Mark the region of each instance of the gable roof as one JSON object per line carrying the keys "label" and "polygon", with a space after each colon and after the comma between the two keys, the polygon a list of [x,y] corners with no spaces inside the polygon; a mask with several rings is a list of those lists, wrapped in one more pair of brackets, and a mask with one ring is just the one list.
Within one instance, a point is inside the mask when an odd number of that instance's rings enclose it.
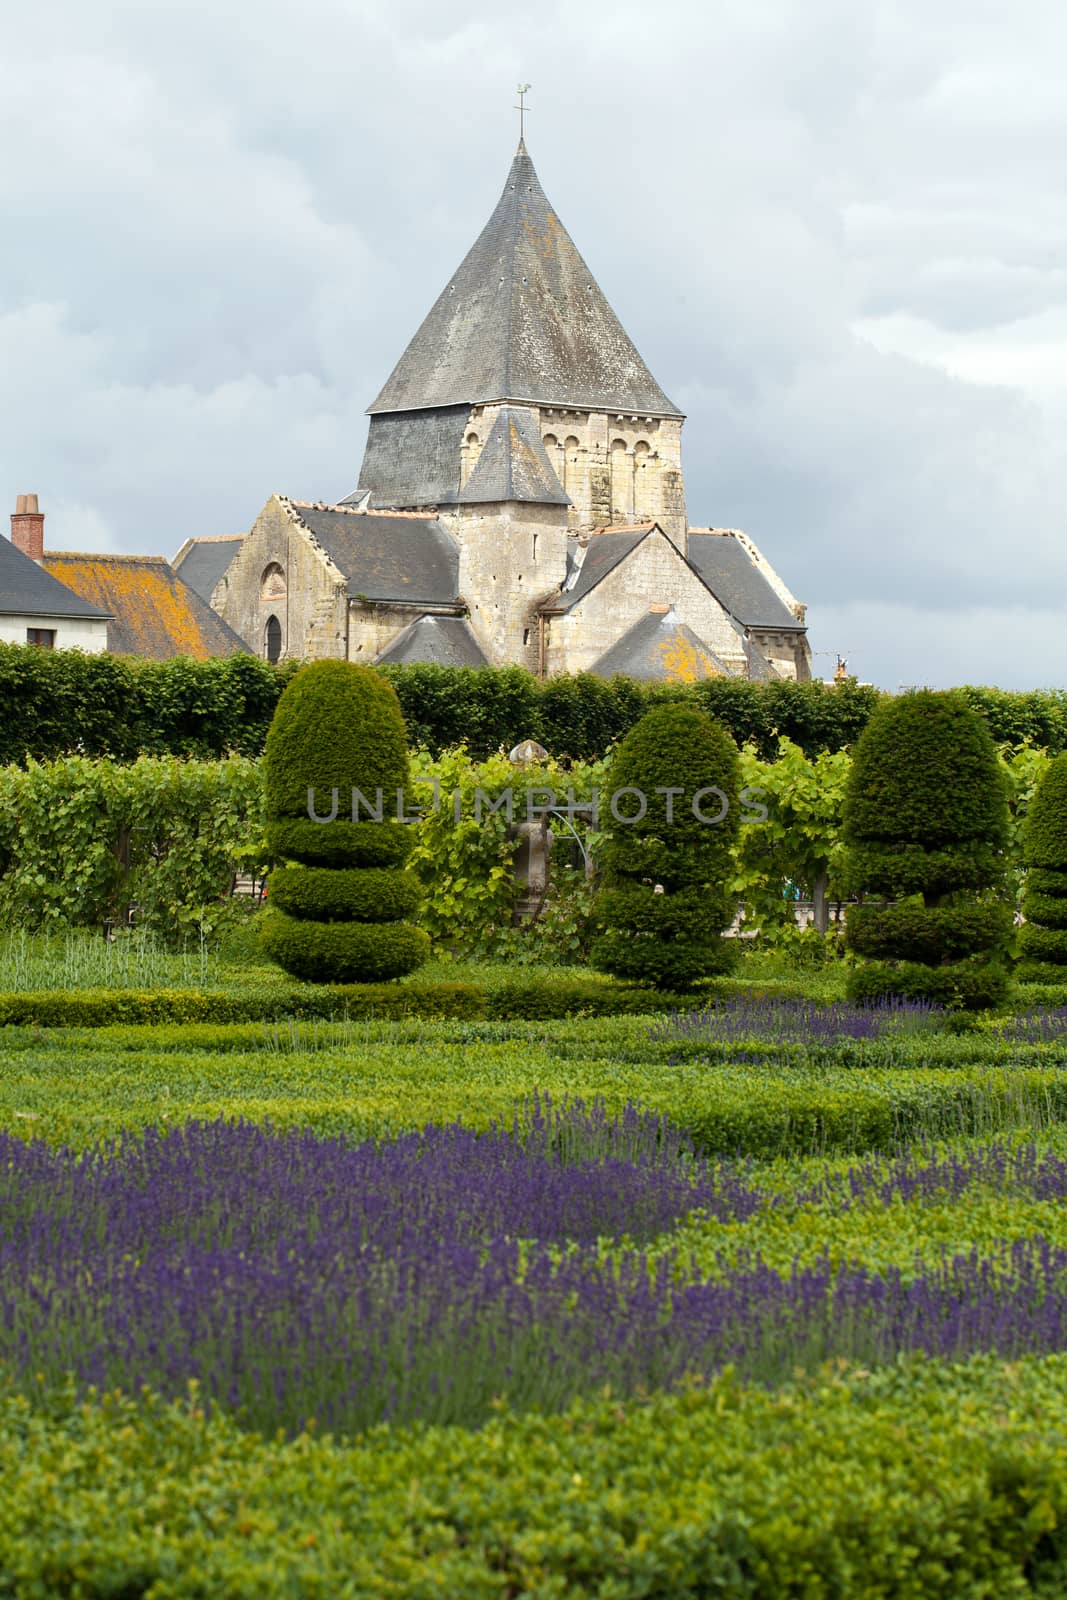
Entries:
{"label": "gable roof", "polygon": [[569,573],[577,572],[572,585],[546,603],[541,609],[557,613],[570,611],[650,534],[659,525],[653,522],[596,530],[583,548],[575,539],[570,550]]}
{"label": "gable roof", "polygon": [[114,654],[129,654],[156,661],[182,655],[202,659],[248,651],[248,646],[173,569],[163,557],[61,552],[45,552],[43,563],[48,572],[84,599],[102,607],[113,618],[108,627],[108,652]]}
{"label": "gable roof", "polygon": [[172,564],[174,569],[205,601],[210,602],[213,591],[239,551],[246,535],[238,534],[230,536],[202,536],[188,539],[177,553]]}
{"label": "gable roof", "polygon": [[690,530],[688,538],[688,558],[706,585],[726,609],[745,627],[803,631],[803,626],[755,565],[742,545],[731,533]]}
{"label": "gable roof", "polygon": [[371,599],[449,605],[457,601],[459,586],[459,545],[436,519],[423,515],[310,505],[287,500],[292,513],[305,526],[347,580],[350,599],[362,594]]}
{"label": "gable roof", "polygon": [[646,681],[694,682],[713,677],[732,675],[722,662],[677,615],[673,608],[651,611],[641,618],[592,665],[591,673],[604,678],[619,675]]}
{"label": "gable roof", "polygon": [[6,538],[0,536],[0,615],[22,615],[45,618],[73,618],[104,619],[110,617],[110,612],[91,602],[60,581]]}
{"label": "gable roof", "polygon": [[480,668],[489,664],[472,632],[466,618],[424,615],[403,631],[378,658],[378,664],[431,663],[451,667],[469,667]]}
{"label": "gable roof", "polygon": [[370,410],[371,414],[504,400],[665,416],[681,416],[646,367],[544,194],[524,143],[520,141],[502,195],[489,221],[418,330]]}
{"label": "gable roof", "polygon": [[519,501],[566,505],[571,503],[550,462],[532,411],[524,408],[505,407],[499,412],[471,475],[458,497],[461,503]]}

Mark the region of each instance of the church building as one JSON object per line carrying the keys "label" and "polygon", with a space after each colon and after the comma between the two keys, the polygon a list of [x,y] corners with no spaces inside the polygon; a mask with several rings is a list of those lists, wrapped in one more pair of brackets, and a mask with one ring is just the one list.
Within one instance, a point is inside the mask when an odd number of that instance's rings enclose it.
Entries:
{"label": "church building", "polygon": [[682,414],[659,386],[621,325],[542,190],[522,140],[495,211],[401,357],[370,410],[369,432],[357,489],[339,504],[308,503],[273,494],[248,534],[189,540],[174,560],[176,570],[254,650],[270,659],[336,657],[371,663],[431,661],[454,665],[523,665],[537,675],[577,672],[682,681],[718,675],[806,680],[811,673],[803,609],[751,540],[737,530],[689,526],[682,466]]}

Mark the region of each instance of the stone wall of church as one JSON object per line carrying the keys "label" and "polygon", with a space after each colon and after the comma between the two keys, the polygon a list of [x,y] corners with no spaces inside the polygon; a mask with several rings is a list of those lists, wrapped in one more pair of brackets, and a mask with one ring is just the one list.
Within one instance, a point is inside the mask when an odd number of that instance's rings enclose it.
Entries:
{"label": "stone wall of church", "polygon": [[348,626],[348,659],[360,664],[373,664],[395,639],[423,614],[423,610],[407,606],[392,606],[384,604],[366,603],[352,598],[349,603]]}
{"label": "stone wall of church", "polygon": [[[613,415],[544,407],[535,409],[548,457],[572,503],[568,519],[573,530],[654,519],[684,552],[687,523],[681,460],[681,419]],[[463,438],[460,482],[467,482],[500,409],[499,404],[473,407]]]}
{"label": "stone wall of church", "polygon": [[782,677],[803,682],[809,681],[811,676],[810,648],[804,634],[793,635],[776,632],[763,632],[753,629],[750,636],[762,653]]}
{"label": "stone wall of church", "polygon": [[743,639],[724,609],[681,558],[673,543],[652,533],[567,614],[550,619],[545,663],[549,673],[589,671],[600,657],[654,606],[673,606],[680,621],[688,625],[730,671],[746,677],[748,670]]}
{"label": "stone wall of church", "polygon": [[213,606],[259,657],[267,657],[277,648],[279,658],[344,658],[347,597],[343,577],[303,530],[298,529],[281,499],[273,495],[261,512],[213,597]]}
{"label": "stone wall of church", "polygon": [[459,595],[469,608],[471,629],[492,665],[520,664],[536,674],[539,663],[538,607],[557,594],[566,574],[567,507],[513,502],[442,508],[438,519],[454,534],[460,546]]}

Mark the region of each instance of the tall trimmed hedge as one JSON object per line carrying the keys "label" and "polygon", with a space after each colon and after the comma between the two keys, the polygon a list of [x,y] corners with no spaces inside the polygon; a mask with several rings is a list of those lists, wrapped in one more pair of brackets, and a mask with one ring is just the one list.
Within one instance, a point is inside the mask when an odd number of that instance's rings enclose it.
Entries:
{"label": "tall trimmed hedge", "polygon": [[[520,667],[459,669],[419,664],[381,668],[397,692],[413,746],[423,744],[435,754],[464,740],[479,759],[533,736],[556,756],[596,760],[656,705],[676,702],[698,706],[725,727],[739,745],[752,741],[764,758],[772,758],[779,736],[786,736],[809,756],[852,746],[883,696],[874,688],[851,681],[835,686],[720,678],[693,685],[640,683],[619,677],[606,682],[588,673],[539,681]],[[185,657],[163,662],[0,644],[0,764],[49,759],[73,752],[129,759],[145,753],[208,757],[226,752],[260,755],[277,700],[300,664],[270,665],[248,654],[200,662]],[[1055,755],[1067,749],[1067,691],[1014,692],[970,687],[960,691],[988,723],[995,743],[1030,743]]]}
{"label": "tall trimmed hedge", "polygon": [[843,835],[847,850],[845,881],[852,890],[875,899],[849,910],[846,943],[864,959],[849,979],[852,998],[869,999],[895,994],[978,1007],[995,1003],[1005,992],[1006,978],[1000,957],[1011,933],[1012,907],[990,896],[1002,879],[1009,828],[1006,789],[989,727],[961,693],[920,691],[885,703],[878,709],[857,744],[845,795]]}
{"label": "tall trimmed hedge", "polygon": [[[269,878],[270,913],[262,937],[268,954],[291,975],[311,982],[346,983],[391,979],[412,971],[429,955],[428,935],[402,920],[417,906],[420,890],[414,877],[402,868],[411,846],[411,831],[396,817],[408,791],[409,775],[405,728],[394,690],[375,670],[340,661],[321,661],[301,669],[280,699],[267,737],[264,764],[268,849],[284,861]],[[362,821],[364,802],[374,815]]]}
{"label": "tall trimmed hedge", "polygon": [[603,879],[592,910],[597,931],[591,953],[592,966],[622,978],[648,982],[660,989],[680,991],[694,980],[729,969],[735,950],[721,936],[732,920],[736,906],[727,885],[732,869],[731,849],[739,828],[739,759],[731,736],[693,705],[667,705],[648,713],[621,743],[610,766],[601,799],[600,826],[607,836],[598,854]]}
{"label": "tall trimmed hedge", "polygon": [[1050,764],[1031,802],[1023,832],[1024,861],[1029,868],[1022,908],[1025,921],[1020,933],[1020,947],[1024,956],[1018,973],[1024,980],[1067,982],[1067,754],[1062,754]]}

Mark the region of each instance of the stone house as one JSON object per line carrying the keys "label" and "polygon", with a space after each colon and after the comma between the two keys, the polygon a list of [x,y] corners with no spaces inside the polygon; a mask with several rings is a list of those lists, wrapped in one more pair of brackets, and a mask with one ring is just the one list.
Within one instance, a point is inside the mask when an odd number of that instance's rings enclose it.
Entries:
{"label": "stone house", "polygon": [[273,494],[247,535],[188,540],[174,567],[254,650],[268,658],[335,656],[374,662],[428,660],[470,665],[519,663],[540,675],[581,671],[686,680],[713,675],[807,679],[811,668],[803,608],[749,538],[737,530],[689,527],[681,458],[682,415],[653,378],[551,207],[521,141],[503,192],[487,225],[418,330],[374,403],[357,490],[338,505],[308,504]]}

